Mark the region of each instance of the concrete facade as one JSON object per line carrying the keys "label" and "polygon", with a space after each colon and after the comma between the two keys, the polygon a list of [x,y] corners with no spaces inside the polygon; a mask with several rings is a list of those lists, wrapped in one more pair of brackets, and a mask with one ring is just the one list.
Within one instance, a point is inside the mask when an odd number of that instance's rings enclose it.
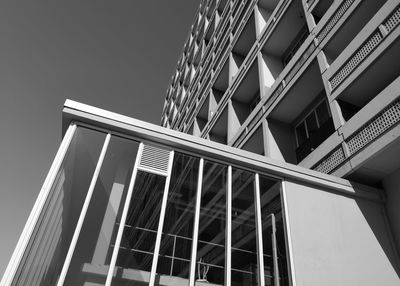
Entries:
{"label": "concrete facade", "polygon": [[400,1],[314,0],[271,0],[227,1],[202,1],[167,91],[161,124],[166,127],[310,169],[348,179],[382,189],[386,199],[385,210],[399,249],[398,211],[394,210],[400,202],[396,185],[400,167],[400,126],[400,68],[397,64],[400,52]]}
{"label": "concrete facade", "polygon": [[63,140],[1,281],[0,286],[21,285],[93,286],[128,285],[224,285],[229,286],[400,285],[400,211],[400,170],[400,136],[399,66],[395,64],[400,51],[398,36],[400,32],[400,1],[322,0],[202,0],[201,4],[168,89],[161,122],[162,127],[73,101],[67,100],[63,110]]}

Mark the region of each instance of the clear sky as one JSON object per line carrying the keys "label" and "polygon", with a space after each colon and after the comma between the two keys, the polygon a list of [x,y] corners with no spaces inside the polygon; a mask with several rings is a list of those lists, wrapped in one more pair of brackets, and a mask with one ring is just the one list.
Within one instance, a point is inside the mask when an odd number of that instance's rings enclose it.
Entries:
{"label": "clear sky", "polygon": [[43,182],[61,140],[61,111],[64,102],[67,98],[154,123],[159,124],[165,93],[200,1],[190,0],[107,0],[72,0],[56,1],[46,0],[28,1],[4,0],[0,3],[0,280]]}

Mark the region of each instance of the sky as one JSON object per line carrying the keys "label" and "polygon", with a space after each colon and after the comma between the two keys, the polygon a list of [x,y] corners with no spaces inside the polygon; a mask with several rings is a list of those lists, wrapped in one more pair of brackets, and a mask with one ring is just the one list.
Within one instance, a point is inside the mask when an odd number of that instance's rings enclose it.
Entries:
{"label": "sky", "polygon": [[67,98],[153,123],[159,124],[166,91],[186,39],[200,1],[176,0],[140,1],[136,0],[66,0],[62,1],[38,0],[34,1],[4,0],[0,2],[0,280],[6,267],[61,141],[61,129],[62,107]]}

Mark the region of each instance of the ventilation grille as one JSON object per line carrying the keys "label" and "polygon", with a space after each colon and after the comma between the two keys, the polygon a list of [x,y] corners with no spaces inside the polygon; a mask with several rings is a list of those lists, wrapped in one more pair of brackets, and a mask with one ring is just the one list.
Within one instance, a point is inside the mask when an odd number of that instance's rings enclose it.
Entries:
{"label": "ventilation grille", "polygon": [[358,49],[358,50],[350,59],[335,75],[330,81],[332,89],[333,90],[360,64],[373,50],[380,42],[384,38],[378,30],[366,41],[362,47]]}
{"label": "ventilation grille", "polygon": [[349,151],[351,155],[355,153],[371,142],[390,128],[400,121],[400,100],[397,100],[389,105],[377,115],[364,125],[361,130],[356,133],[347,140]]}
{"label": "ventilation grille", "polygon": [[313,169],[320,172],[329,174],[330,173],[338,167],[345,159],[345,155],[342,146],[338,146],[334,151],[330,153],[322,160],[316,165],[311,169]]}
{"label": "ventilation grille", "polygon": [[322,41],[335,25],[348,9],[354,1],[355,0],[347,0],[343,2],[343,3],[336,11],[334,15],[332,16],[327,24],[323,29],[318,35],[317,38],[319,43]]}
{"label": "ventilation grille", "polygon": [[149,145],[144,145],[143,147],[143,151],[140,159],[139,168],[150,171],[155,171],[158,173],[162,173],[166,175],[168,174],[168,170],[169,160],[170,151],[153,146]]}
{"label": "ventilation grille", "polygon": [[400,23],[400,5],[393,13],[383,24],[387,31],[389,32],[394,28]]}

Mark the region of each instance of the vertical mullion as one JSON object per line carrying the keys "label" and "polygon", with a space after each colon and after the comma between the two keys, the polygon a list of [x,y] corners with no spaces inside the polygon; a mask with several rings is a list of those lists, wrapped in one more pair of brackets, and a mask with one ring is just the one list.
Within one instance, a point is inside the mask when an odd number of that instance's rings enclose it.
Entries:
{"label": "vertical mullion", "polygon": [[166,209],[168,197],[169,187],[171,177],[174,154],[174,151],[171,151],[169,157],[168,175],[166,179],[163,196],[160,213],[160,217],[158,227],[157,234],[154,251],[150,276],[149,282],[149,286],[153,286],[154,285],[158,259],[161,241],[163,227]]}
{"label": "vertical mullion", "polygon": [[203,172],[204,160],[205,159],[201,158],[199,164],[197,187],[196,199],[195,212],[193,232],[192,245],[192,249],[190,269],[189,286],[194,286],[195,284],[196,261],[197,257],[197,244],[199,232],[199,223],[201,203],[201,194],[202,188]]}
{"label": "vertical mullion", "polygon": [[271,218],[272,232],[271,237],[272,241],[273,259],[274,279],[274,284],[275,286],[279,286],[280,285],[279,281],[279,277],[278,258],[277,250],[276,231],[276,225],[275,216],[272,212],[270,216]]}
{"label": "vertical mullion", "polygon": [[231,254],[232,232],[232,167],[230,164],[228,167],[227,181],[226,196],[226,240],[225,245],[226,251],[225,274],[225,286],[230,286],[231,284]]}
{"label": "vertical mullion", "polygon": [[288,213],[287,201],[286,192],[286,181],[282,179],[281,186],[281,194],[282,200],[283,216],[285,235],[286,251],[288,271],[289,280],[290,280],[292,286],[296,286],[295,266],[294,265],[292,258],[292,243],[291,234],[290,221]]}
{"label": "vertical mullion", "polygon": [[106,152],[110,141],[111,135],[107,134],[94,172],[84,203],[82,207],[80,215],[73,235],[61,273],[58,281],[57,286],[63,286],[65,278],[77,243],[83,224],[94,190],[100,170],[103,163]]}
{"label": "vertical mullion", "polygon": [[10,285],[14,277],[18,267],[25,252],[29,241],[33,233],[38,220],[48,196],[51,188],[58,172],[67,152],[73,137],[77,128],[76,124],[72,124],[68,127],[61,144],[57,152],[53,162],[33,207],[16,246],[9,263],[0,282],[1,285]]}
{"label": "vertical mullion", "polygon": [[259,285],[261,286],[265,286],[264,265],[263,241],[262,234],[262,218],[261,211],[260,192],[259,175],[257,172],[255,175],[255,186],[254,190],[255,208],[256,227],[257,251],[258,265]]}
{"label": "vertical mullion", "polygon": [[132,174],[125,202],[117,235],[114,246],[106,281],[105,286],[110,286],[112,280],[116,262],[118,255],[124,229],[127,217],[134,186],[136,178],[138,166],[143,150],[143,143],[140,143]]}

